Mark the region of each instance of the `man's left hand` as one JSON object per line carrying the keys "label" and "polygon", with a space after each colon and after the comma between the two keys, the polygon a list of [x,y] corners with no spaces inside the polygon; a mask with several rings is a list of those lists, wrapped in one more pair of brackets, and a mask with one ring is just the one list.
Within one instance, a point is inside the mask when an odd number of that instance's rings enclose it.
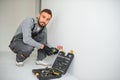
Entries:
{"label": "man's left hand", "polygon": [[63,51],[63,46],[59,45],[57,47],[58,50]]}

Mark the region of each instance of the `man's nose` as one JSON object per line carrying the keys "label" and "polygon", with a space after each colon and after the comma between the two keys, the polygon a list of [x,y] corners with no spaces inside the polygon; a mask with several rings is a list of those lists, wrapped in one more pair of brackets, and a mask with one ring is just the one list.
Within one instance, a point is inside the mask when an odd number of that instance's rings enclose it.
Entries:
{"label": "man's nose", "polygon": [[46,23],[47,21],[48,20],[44,19],[43,22]]}

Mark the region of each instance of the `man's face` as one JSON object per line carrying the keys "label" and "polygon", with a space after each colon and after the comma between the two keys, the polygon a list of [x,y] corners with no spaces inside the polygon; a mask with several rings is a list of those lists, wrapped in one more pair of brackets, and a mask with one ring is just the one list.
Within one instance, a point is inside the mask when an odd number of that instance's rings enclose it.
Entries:
{"label": "man's face", "polygon": [[51,15],[45,12],[41,12],[43,13],[39,14],[38,19],[39,24],[41,27],[45,27],[47,25],[51,18]]}

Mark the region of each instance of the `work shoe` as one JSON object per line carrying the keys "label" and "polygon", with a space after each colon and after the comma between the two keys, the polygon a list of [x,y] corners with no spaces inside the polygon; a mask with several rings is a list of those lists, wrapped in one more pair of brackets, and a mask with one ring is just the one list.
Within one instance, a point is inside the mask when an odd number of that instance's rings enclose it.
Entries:
{"label": "work shoe", "polygon": [[24,63],[22,62],[16,62],[16,66],[20,66],[18,67],[24,66]]}
{"label": "work shoe", "polygon": [[37,60],[36,63],[38,65],[49,66],[51,66],[51,64],[47,63],[47,62],[42,60],[41,62],[41,60]]}

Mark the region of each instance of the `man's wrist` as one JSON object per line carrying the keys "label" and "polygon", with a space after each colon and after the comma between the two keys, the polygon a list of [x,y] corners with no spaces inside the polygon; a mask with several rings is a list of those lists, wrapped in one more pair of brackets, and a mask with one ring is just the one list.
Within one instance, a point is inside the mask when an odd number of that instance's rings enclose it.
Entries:
{"label": "man's wrist", "polygon": [[43,49],[44,47],[43,43],[42,45],[41,43],[40,49]]}

